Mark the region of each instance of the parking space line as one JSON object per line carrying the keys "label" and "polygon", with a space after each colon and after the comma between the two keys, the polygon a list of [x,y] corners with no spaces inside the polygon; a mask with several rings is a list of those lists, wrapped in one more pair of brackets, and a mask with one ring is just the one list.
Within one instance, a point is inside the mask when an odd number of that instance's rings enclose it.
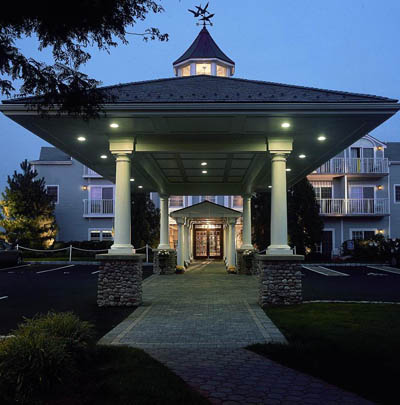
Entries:
{"label": "parking space line", "polygon": [[40,271],[35,274],[41,274],[49,272],[51,272],[67,268],[73,267],[76,265],[69,265],[65,266],[52,269]]}
{"label": "parking space line", "polygon": [[90,274],[94,275],[92,274],[96,274],[100,272],[100,270],[96,270],[98,271],[94,271]]}
{"label": "parking space line", "polygon": [[3,271],[13,269],[24,267],[30,266],[30,264],[25,264],[27,265],[21,265],[5,268],[1,268],[0,271]]}
{"label": "parking space line", "polygon": [[302,265],[302,267],[306,269],[317,273],[326,276],[349,276],[348,274],[344,273],[334,270],[324,267],[316,265]]}
{"label": "parking space line", "polygon": [[0,300],[6,299],[9,297],[7,296],[2,296],[1,298],[0,296]]}

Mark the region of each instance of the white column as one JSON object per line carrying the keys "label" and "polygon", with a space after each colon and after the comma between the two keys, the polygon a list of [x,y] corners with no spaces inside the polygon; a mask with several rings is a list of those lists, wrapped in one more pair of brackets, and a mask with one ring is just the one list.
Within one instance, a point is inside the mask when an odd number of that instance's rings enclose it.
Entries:
{"label": "white column", "polygon": [[232,271],[236,270],[236,248],[235,244],[236,240],[235,235],[235,231],[236,219],[234,218],[229,218],[228,221],[228,271]]}
{"label": "white column", "polygon": [[160,244],[158,245],[158,249],[170,249],[169,238],[169,196],[165,195],[160,195]]}
{"label": "white column", "polygon": [[271,151],[272,155],[272,166],[271,173],[272,177],[271,202],[271,243],[266,252],[267,255],[289,255],[293,253],[288,245],[287,226],[287,196],[286,173],[286,155],[290,152],[277,152]]}
{"label": "white column", "polygon": [[177,269],[180,270],[184,270],[184,222],[184,218],[176,218],[176,221],[178,225],[178,236],[177,257]]}
{"label": "white column", "polygon": [[189,246],[190,248],[189,241],[189,227],[187,222],[184,228],[185,230],[185,260],[188,264],[190,261],[190,257]]}
{"label": "white column", "polygon": [[223,246],[224,260],[226,264],[228,248],[227,245],[227,227],[225,223],[223,226]]}
{"label": "white column", "polygon": [[131,242],[131,185],[130,181],[131,173],[130,164],[131,166],[130,156],[130,152],[114,152],[112,149],[111,151],[116,157],[116,175],[115,198],[115,209],[114,232],[114,242],[108,252],[110,254],[133,254],[134,252]]}
{"label": "white column", "polygon": [[243,234],[242,241],[243,243],[241,247],[243,249],[253,249],[253,247],[251,239],[251,195],[247,194],[242,196],[243,200]]}

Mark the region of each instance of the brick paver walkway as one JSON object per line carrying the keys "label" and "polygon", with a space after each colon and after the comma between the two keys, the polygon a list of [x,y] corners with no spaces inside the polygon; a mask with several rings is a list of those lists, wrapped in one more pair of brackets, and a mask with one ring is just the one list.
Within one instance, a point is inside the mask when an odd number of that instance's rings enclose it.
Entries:
{"label": "brick paver walkway", "polygon": [[136,310],[124,321],[102,338],[101,344],[122,344],[142,348],[155,358],[165,364],[195,389],[199,391],[213,403],[236,404],[364,404],[369,403],[354,395],[324,383],[317,379],[287,368],[244,349],[248,345],[255,343],[275,342],[286,343],[285,338],[257,304],[258,290],[258,279],[250,276],[227,275],[221,263],[199,263],[184,275],[154,276],[144,282],[143,289],[144,305]]}

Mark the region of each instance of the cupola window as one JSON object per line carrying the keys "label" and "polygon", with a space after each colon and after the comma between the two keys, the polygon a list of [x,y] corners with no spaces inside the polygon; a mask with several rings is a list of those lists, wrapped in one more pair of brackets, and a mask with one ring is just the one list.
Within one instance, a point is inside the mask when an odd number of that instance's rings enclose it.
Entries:
{"label": "cupola window", "polygon": [[190,76],[190,65],[185,65],[187,66],[182,67],[181,72],[182,72],[182,76]]}
{"label": "cupola window", "polygon": [[217,74],[217,76],[225,76],[226,78],[227,74],[227,68],[221,65],[217,64],[217,70],[216,68]]}
{"label": "cupola window", "polygon": [[211,63],[197,63],[196,66],[196,75],[211,75]]}

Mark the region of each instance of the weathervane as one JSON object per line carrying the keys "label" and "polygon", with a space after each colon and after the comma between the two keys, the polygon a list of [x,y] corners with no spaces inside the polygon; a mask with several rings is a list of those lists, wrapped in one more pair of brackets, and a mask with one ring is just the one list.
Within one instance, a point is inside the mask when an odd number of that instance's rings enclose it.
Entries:
{"label": "weathervane", "polygon": [[[196,18],[202,17],[198,20],[203,22],[202,23],[204,27],[207,25],[213,26],[213,24],[210,20],[214,17],[215,14],[210,14],[210,13],[207,9],[209,5],[209,1],[203,9],[201,5],[200,6],[196,6],[194,7],[198,10],[196,11],[189,9],[187,10],[190,12],[194,15],[195,19]],[[201,25],[201,22],[197,22],[197,25]]]}

